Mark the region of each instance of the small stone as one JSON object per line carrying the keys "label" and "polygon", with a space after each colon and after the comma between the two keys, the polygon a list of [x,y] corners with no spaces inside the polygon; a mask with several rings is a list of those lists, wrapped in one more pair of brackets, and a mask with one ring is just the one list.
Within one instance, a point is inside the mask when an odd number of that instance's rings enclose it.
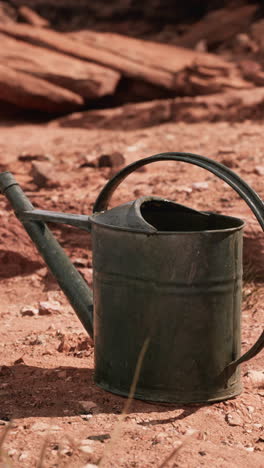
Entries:
{"label": "small stone", "polygon": [[18,358],[18,359],[14,361],[14,365],[16,365],[25,364],[25,363],[22,357]]}
{"label": "small stone", "polygon": [[252,406],[248,406],[247,409],[249,413],[253,413],[255,410],[256,409]]}
{"label": "small stone", "polygon": [[92,155],[82,155],[80,160],[79,161],[78,166],[79,168],[88,167],[94,168],[98,167],[98,162],[96,157]]}
{"label": "small stone", "polygon": [[255,169],[255,173],[261,176],[264,176],[264,166],[256,166]]}
{"label": "small stone", "polygon": [[92,414],[84,414],[80,415],[83,420],[87,421],[93,417]]}
{"label": "small stone", "polygon": [[87,411],[88,415],[89,413],[93,413],[98,408],[96,403],[95,403],[91,401],[87,400],[88,401],[79,401],[79,403],[86,413]]}
{"label": "small stone", "polygon": [[178,186],[175,188],[176,192],[182,193],[180,192],[190,193],[192,192],[192,188],[187,186]]}
{"label": "small stone", "polygon": [[260,387],[264,386],[264,372],[262,371],[249,370],[245,375],[246,376],[250,379],[252,383],[259,387]]}
{"label": "small stone", "polygon": [[85,465],[81,468],[97,468],[98,466],[98,465],[88,463],[88,464]]}
{"label": "small stone", "polygon": [[33,178],[33,182],[40,188],[48,186],[49,187],[53,187],[59,184],[58,180],[55,180],[55,177],[56,171],[54,171],[54,167],[51,163],[47,162],[34,162],[33,161],[32,166],[31,174]]}
{"label": "small stone", "polygon": [[253,452],[254,451],[254,447],[244,447],[245,450],[249,452]]}
{"label": "small stone", "polygon": [[229,425],[234,426],[243,426],[243,422],[241,418],[238,414],[234,413],[228,413],[226,416],[226,421],[227,421]]}
{"label": "small stone", "polygon": [[162,432],[160,432],[154,436],[153,441],[155,443],[161,443],[165,441],[163,440],[165,440],[167,436],[166,433]]}
{"label": "small stone", "polygon": [[105,154],[101,155],[98,159],[98,167],[109,167],[113,168],[113,167],[117,168],[118,167],[122,167],[125,163],[125,159],[123,155],[119,152],[115,152],[111,154]]}
{"label": "small stone", "polygon": [[12,457],[17,454],[17,450],[15,449],[9,449],[7,452],[7,454],[11,457]]}
{"label": "small stone", "polygon": [[60,453],[63,455],[72,456],[73,452],[70,448],[65,448],[63,449],[62,449]]}
{"label": "small stone", "polygon": [[228,157],[221,159],[221,163],[225,165],[227,167],[231,168],[235,168],[239,167],[238,163],[236,162],[235,158],[229,157],[230,158],[226,158]]}
{"label": "small stone", "polygon": [[199,455],[204,456],[206,455],[206,452],[204,451],[199,451],[199,453],[198,451]]}
{"label": "small stone", "polygon": [[39,309],[38,311],[39,315],[50,315],[54,313],[61,313],[62,311],[62,307],[60,303],[56,301],[43,301],[39,303]]}
{"label": "small stone", "polygon": [[28,454],[29,453],[26,452],[22,453],[19,457],[19,461],[22,461],[28,458]]}
{"label": "small stone", "polygon": [[57,373],[57,377],[62,378],[63,379],[67,377],[67,374],[66,370],[62,370],[64,371],[60,371]]}
{"label": "small stone", "polygon": [[97,441],[104,442],[104,441],[109,439],[111,438],[109,433],[105,433],[107,434],[102,434],[90,436],[87,437],[87,439],[93,441]]}
{"label": "small stone", "polygon": [[90,454],[94,452],[94,449],[90,446],[92,445],[81,445],[79,448],[82,452]]}
{"label": "small stone", "polygon": [[198,430],[193,428],[189,428],[185,431],[185,435],[187,436],[191,436],[198,432]]}
{"label": "small stone", "polygon": [[38,315],[38,309],[32,306],[23,306],[20,311],[21,315],[24,316],[34,316]]}
{"label": "small stone", "polygon": [[204,190],[209,188],[209,184],[206,182],[197,182],[192,184],[192,188],[198,190]]}

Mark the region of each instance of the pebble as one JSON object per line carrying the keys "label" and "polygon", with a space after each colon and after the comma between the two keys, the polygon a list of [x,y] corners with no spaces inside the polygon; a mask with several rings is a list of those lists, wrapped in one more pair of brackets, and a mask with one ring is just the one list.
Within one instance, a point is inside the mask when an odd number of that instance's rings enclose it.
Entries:
{"label": "pebble", "polygon": [[62,312],[62,308],[61,304],[57,301],[43,301],[39,303],[39,309],[38,311],[39,315],[50,315],[54,313],[60,313]]}
{"label": "pebble", "polygon": [[38,309],[34,307],[27,305],[21,308],[20,312],[22,316],[34,316],[38,315]]}
{"label": "pebble", "polygon": [[192,188],[198,190],[204,190],[209,188],[209,184],[206,182],[197,182],[192,184]]}
{"label": "pebble", "polygon": [[83,414],[79,416],[84,420],[87,421],[92,418],[92,414]]}
{"label": "pebble", "polygon": [[189,428],[185,431],[185,435],[188,436],[190,436],[198,432],[198,430],[193,428]]}
{"label": "pebble", "polygon": [[105,154],[101,155],[98,159],[98,167],[120,167],[124,166],[125,162],[125,159],[123,155],[119,152],[115,152],[111,154]]}
{"label": "pebble", "polygon": [[263,176],[264,174],[264,166],[256,166],[255,169],[256,174]]}
{"label": "pebble", "polygon": [[17,450],[15,449],[9,449],[7,452],[8,455],[12,457],[16,454],[17,454]]}
{"label": "pebble", "polygon": [[192,188],[187,186],[178,186],[175,188],[176,192],[182,193],[180,192],[190,193],[192,192]]}
{"label": "pebble", "polygon": [[62,449],[60,453],[63,455],[71,456],[73,453],[73,451],[69,448],[66,448]]}
{"label": "pebble", "polygon": [[40,188],[44,187],[49,186],[49,187],[58,185],[59,181],[54,179],[54,175],[56,174],[56,171],[54,171],[54,167],[51,163],[47,162],[33,162],[32,165],[32,169],[31,173],[33,178],[33,182]]}
{"label": "pebble", "polygon": [[249,413],[253,413],[255,410],[256,409],[252,406],[248,406],[247,409]]}
{"label": "pebble", "polygon": [[79,166],[80,168],[87,167],[96,168],[98,164],[97,158],[93,155],[82,155],[80,160],[79,162]]}
{"label": "pebble", "polygon": [[95,443],[94,442],[90,440],[85,439],[81,441],[80,450],[85,453],[92,453],[94,452],[94,448],[91,446]]}
{"label": "pebble", "polygon": [[88,413],[94,413],[97,408],[97,404],[91,401],[87,400],[88,401],[80,401],[78,402],[84,410],[85,411]]}
{"label": "pebble", "polygon": [[251,382],[257,386],[261,386],[260,387],[264,384],[264,372],[262,371],[249,370],[245,375],[246,376],[251,380]]}
{"label": "pebble", "polygon": [[234,413],[228,413],[226,416],[226,420],[230,426],[242,426],[243,424],[243,422],[241,418],[238,414]]}

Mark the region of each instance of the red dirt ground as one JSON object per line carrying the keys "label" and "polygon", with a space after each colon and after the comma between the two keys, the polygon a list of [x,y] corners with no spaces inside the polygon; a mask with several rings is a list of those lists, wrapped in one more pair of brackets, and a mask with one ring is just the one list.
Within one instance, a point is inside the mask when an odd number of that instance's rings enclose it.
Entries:
{"label": "red dirt ground", "polygon": [[[264,466],[263,400],[264,394],[264,353],[242,366],[244,392],[236,399],[209,405],[170,406],[134,401],[123,421],[119,418],[126,400],[97,388],[93,382],[93,347],[80,323],[52,278],[5,199],[0,197],[1,304],[0,421],[0,446],[2,467],[120,467],[243,468],[260,468]],[[0,170],[11,170],[37,208],[90,214],[97,194],[110,176],[111,168],[80,167],[87,155],[99,156],[117,151],[123,154],[127,163],[159,152],[172,151],[188,151],[208,156],[229,165],[250,184],[263,197],[263,175],[264,159],[263,124],[246,122],[238,124],[223,123],[205,124],[167,124],[135,131],[116,131],[69,129],[58,129],[43,125],[0,126]],[[264,291],[261,252],[261,231],[245,203],[229,187],[209,173],[195,167],[170,162],[165,164],[158,163],[130,176],[116,192],[112,205],[144,195],[161,195],[200,209],[217,210],[225,213],[243,216],[250,225],[254,235],[247,253],[253,260],[246,259],[244,289],[242,346],[245,351],[261,333],[263,325],[263,305]],[[69,227],[55,227],[54,231],[88,282],[92,283],[92,261],[89,235]],[[40,158],[53,166],[53,173],[49,175],[49,186],[37,187],[32,177],[32,164]],[[38,307],[39,301],[59,301],[59,306],[49,315],[22,316],[22,306]],[[204,189],[198,189],[191,185],[195,182],[208,182]]]}

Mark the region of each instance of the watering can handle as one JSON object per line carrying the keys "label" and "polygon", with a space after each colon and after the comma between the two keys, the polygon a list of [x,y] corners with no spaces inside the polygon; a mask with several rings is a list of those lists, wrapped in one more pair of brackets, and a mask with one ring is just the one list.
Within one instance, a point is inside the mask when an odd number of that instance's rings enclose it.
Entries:
{"label": "watering can handle", "polygon": [[[154,155],[150,157],[138,160],[122,169],[108,182],[100,193],[95,203],[93,211],[98,212],[106,210],[110,199],[114,191],[127,176],[142,166],[147,165],[153,162],[164,161],[180,161],[199,166],[211,172],[231,186],[244,200],[254,213],[264,232],[264,203],[255,191],[234,172],[222,164],[218,162],[202,156],[190,153],[174,152],[167,152]],[[224,370],[232,373],[238,365],[250,359],[260,352],[264,346],[264,329],[256,343],[244,354],[239,358],[228,365]]]}

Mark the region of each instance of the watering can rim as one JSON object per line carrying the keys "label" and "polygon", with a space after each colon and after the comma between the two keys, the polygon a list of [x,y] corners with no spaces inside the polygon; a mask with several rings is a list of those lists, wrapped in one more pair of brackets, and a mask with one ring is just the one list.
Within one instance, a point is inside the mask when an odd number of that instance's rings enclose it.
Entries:
{"label": "watering can rim", "polygon": [[[139,234],[144,234],[148,236],[153,235],[185,235],[206,234],[227,233],[231,233],[235,231],[243,230],[246,224],[245,221],[237,217],[216,213],[215,212],[199,211],[166,198],[155,196],[143,196],[122,205],[119,205],[113,208],[93,213],[90,218],[90,223],[100,226],[104,228],[113,230]],[[186,208],[194,213],[208,215],[214,215],[220,218],[225,218],[229,220],[235,220],[240,223],[240,225],[227,228],[209,229],[186,231],[165,231],[159,230],[146,221],[143,217],[141,211],[141,206],[147,201],[159,201],[166,202]],[[118,211],[121,207],[130,206],[134,208],[137,217],[143,221],[146,228],[142,228],[142,229],[131,226],[121,226],[103,222],[104,216],[105,214],[115,210]]]}

